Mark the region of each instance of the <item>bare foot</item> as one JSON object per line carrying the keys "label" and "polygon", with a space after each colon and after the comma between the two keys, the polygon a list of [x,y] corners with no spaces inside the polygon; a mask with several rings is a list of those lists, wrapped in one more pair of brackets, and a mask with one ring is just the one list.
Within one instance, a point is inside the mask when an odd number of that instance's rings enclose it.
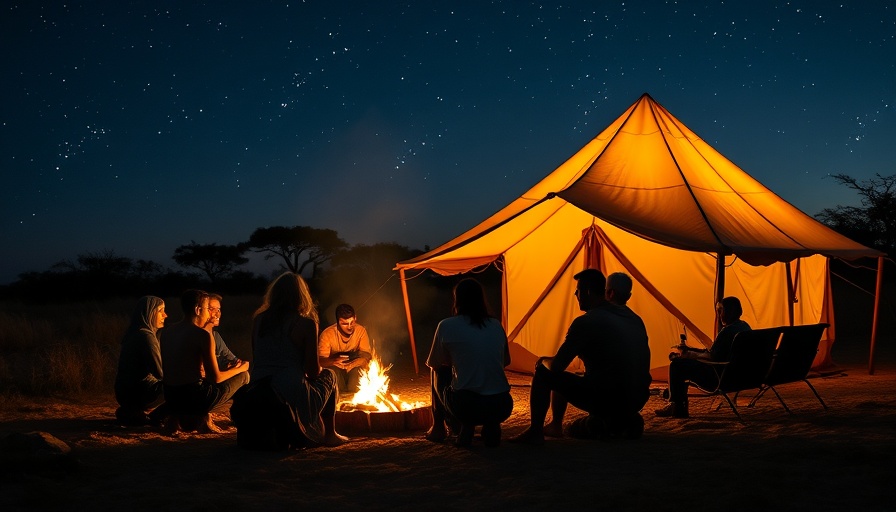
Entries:
{"label": "bare foot", "polygon": [[206,416],[205,420],[197,429],[198,432],[203,433],[223,433],[224,431],[216,425],[213,421],[210,416]]}
{"label": "bare foot", "polygon": [[323,445],[327,447],[337,447],[342,445],[349,441],[349,438],[340,434],[336,432],[332,432],[332,433],[326,436],[324,440]]}
{"label": "bare foot", "polygon": [[520,444],[524,444],[536,446],[541,446],[545,442],[543,433],[535,433],[531,427],[521,433],[507,440],[508,442]]}
{"label": "bare foot", "polygon": [[563,428],[562,424],[556,424],[552,422],[544,426],[543,432],[544,436],[558,438],[563,437]]}
{"label": "bare foot", "polygon": [[440,428],[433,426],[425,433],[424,438],[432,442],[436,442],[439,443],[445,441],[448,435],[446,430],[444,426]]}

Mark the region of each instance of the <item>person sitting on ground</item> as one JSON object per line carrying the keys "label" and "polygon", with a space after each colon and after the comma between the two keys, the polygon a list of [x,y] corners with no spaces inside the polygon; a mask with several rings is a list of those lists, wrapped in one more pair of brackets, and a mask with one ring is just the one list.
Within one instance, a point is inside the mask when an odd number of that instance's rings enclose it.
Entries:
{"label": "person sitting on ground", "polygon": [[[622,272],[616,272],[607,277],[604,297],[608,303],[628,310],[627,303],[632,294],[633,283],[631,277]],[[589,414],[574,421],[569,427],[569,434],[573,437],[587,439],[601,438],[612,434],[607,428],[606,422],[598,415]],[[553,437],[563,437],[563,427],[562,423],[568,403],[561,392],[551,392],[551,404],[552,420],[545,427],[545,435]],[[648,395],[641,394],[637,396],[648,396],[651,380],[649,376],[649,346],[646,352],[640,351],[641,359],[636,360],[640,366],[647,369],[647,373],[636,370],[630,374],[635,378],[631,389],[637,389],[641,386],[646,386]],[[634,429],[628,429],[628,434],[633,437],[638,435],[637,421],[633,416],[629,416],[635,422]],[[641,403],[638,412],[645,404]]]}
{"label": "person sitting on ground", "polygon": [[221,306],[222,296],[214,293],[209,293],[209,319],[203,327],[207,331],[213,336],[215,344],[215,354],[219,369],[229,369],[234,367],[241,361],[227,346],[217,328],[220,324],[222,310]]}
{"label": "person sitting on ground", "polygon": [[426,435],[429,440],[439,442],[447,438],[446,421],[457,428],[456,446],[469,446],[472,442],[475,426],[482,425],[481,435],[486,446],[495,448],[500,444],[501,430],[500,424],[509,417],[513,409],[513,401],[504,368],[511,363],[507,338],[500,321],[491,315],[482,286],[478,281],[468,278],[460,281],[454,288],[453,316],[443,320],[438,324],[429,356],[426,363],[431,369],[431,389],[433,425]]}
{"label": "person sitting on ground", "polygon": [[347,441],[346,437],[337,433],[335,427],[337,392],[335,371],[320,366],[318,352],[318,315],[307,285],[300,275],[287,272],[278,277],[269,285],[261,305],[254,314],[252,341],[253,349],[252,378],[257,381],[271,376],[271,385],[294,409],[299,428],[306,438],[308,446],[320,445],[337,446]]}
{"label": "person sitting on ground", "polygon": [[[554,436],[562,435],[562,424],[567,402],[588,413],[591,437],[619,436],[638,437],[644,429],[640,411],[649,398],[650,375],[649,371],[650,357],[646,328],[641,318],[626,306],[611,303],[606,300],[606,279],[598,269],[586,269],[573,276],[577,283],[575,295],[580,309],[586,313],[573,320],[562,344],[553,358],[540,358],[537,363],[530,391],[530,427],[509,441],[537,445],[543,444],[546,432]],[[617,293],[628,296],[631,288],[630,278],[622,273],[611,281],[612,295]],[[575,357],[579,357],[585,365],[584,376],[565,371]],[[552,390],[555,395],[551,422],[547,431],[544,423],[551,401]]]}
{"label": "person sitting on ground", "polygon": [[709,351],[691,348],[680,352],[670,353],[669,380],[669,402],[663,407],[654,411],[657,417],[689,418],[687,393],[690,381],[703,388],[710,389],[716,387],[719,382],[719,375],[714,366],[706,363],[706,361],[725,362],[729,360],[733,342],[736,334],[751,329],[747,322],[740,319],[743,312],[740,300],[736,297],[730,296],[722,299],[716,306],[716,312],[722,327]]}
{"label": "person sitting on ground", "polygon": [[[120,406],[115,413],[117,419],[125,425],[140,425],[160,421],[165,409],[162,405],[165,401],[162,381],[163,371],[157,331],[162,328],[167,317],[164,301],[160,297],[144,296],[139,299],[132,313],[130,323],[123,337],[114,387],[116,399]],[[146,411],[151,411],[148,417]]]}
{"label": "person sitting on ground", "polygon": [[[209,413],[223,410],[234,393],[242,386],[249,382],[248,365],[245,361],[227,370],[220,370],[215,355],[215,345],[212,337],[203,327],[209,319],[209,295],[202,290],[186,290],[181,297],[181,308],[185,316],[181,321],[159,331],[163,367],[165,398],[169,405],[173,423],[167,426],[171,431],[181,427],[187,429],[196,428],[215,432],[219,431],[209,417]],[[186,424],[195,421],[196,425]]]}
{"label": "person sitting on ground", "polygon": [[321,366],[332,369],[337,377],[337,385],[340,396],[350,395],[358,392],[361,370],[367,368],[372,356],[370,341],[366,328],[358,323],[354,308],[348,304],[339,304],[335,310],[336,322],[325,329],[319,334],[318,351]]}

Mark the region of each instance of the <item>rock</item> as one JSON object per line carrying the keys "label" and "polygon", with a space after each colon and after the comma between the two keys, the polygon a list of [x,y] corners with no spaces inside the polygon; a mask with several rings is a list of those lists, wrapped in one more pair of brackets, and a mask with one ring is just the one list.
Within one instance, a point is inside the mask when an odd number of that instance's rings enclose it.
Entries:
{"label": "rock", "polygon": [[63,476],[77,469],[78,464],[72,453],[71,448],[63,441],[46,432],[35,431],[27,433],[11,433],[0,440],[0,464],[4,473],[11,474],[35,473],[47,476]]}

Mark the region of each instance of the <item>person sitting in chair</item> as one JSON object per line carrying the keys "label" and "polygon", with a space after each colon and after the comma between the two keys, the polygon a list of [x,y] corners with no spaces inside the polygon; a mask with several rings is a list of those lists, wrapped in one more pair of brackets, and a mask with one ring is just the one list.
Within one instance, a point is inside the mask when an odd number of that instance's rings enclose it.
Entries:
{"label": "person sitting in chair", "polygon": [[739,298],[731,296],[722,299],[716,306],[716,312],[723,327],[719,332],[710,350],[704,350],[689,348],[680,352],[672,352],[670,356],[671,362],[669,368],[669,390],[670,398],[667,405],[655,411],[657,417],[688,418],[688,382],[692,382],[704,388],[713,388],[719,384],[719,375],[713,365],[705,364],[706,361],[721,362],[729,362],[732,345],[736,334],[752,329],[746,322],[740,319],[743,311]]}

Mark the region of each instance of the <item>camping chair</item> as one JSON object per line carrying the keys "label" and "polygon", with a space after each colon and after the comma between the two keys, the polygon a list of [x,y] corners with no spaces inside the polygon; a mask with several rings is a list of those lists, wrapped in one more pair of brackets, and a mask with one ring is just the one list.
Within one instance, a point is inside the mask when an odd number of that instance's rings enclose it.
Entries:
{"label": "camping chair", "polygon": [[[741,332],[736,335],[732,343],[730,359],[728,362],[706,362],[714,367],[719,377],[717,386],[713,389],[705,389],[695,382],[688,381],[689,385],[698,389],[701,393],[689,393],[688,397],[714,397],[722,396],[733,410],[739,421],[743,422],[736,405],[737,394],[741,391],[752,389],[760,389],[771,367],[775,349],[781,334],[781,328],[769,328]],[[733,393],[733,399],[728,396]]]}
{"label": "camping chair", "polygon": [[770,371],[758,393],[750,403],[750,407],[767,392],[768,388],[773,391],[788,413],[792,412],[774,386],[802,381],[806,383],[826,411],[827,406],[807,377],[817,353],[822,334],[829,324],[822,323],[810,325],[782,327],[783,333]]}

